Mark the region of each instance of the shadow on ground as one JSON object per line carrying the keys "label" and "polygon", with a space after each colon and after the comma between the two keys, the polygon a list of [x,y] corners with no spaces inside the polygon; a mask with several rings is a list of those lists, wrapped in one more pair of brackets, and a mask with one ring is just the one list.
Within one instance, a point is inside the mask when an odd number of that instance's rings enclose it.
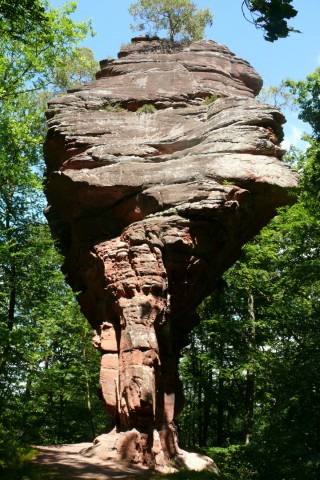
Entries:
{"label": "shadow on ground", "polygon": [[122,480],[137,479],[141,477],[148,479],[153,478],[153,473],[148,470],[125,465],[113,460],[102,460],[95,458],[88,458],[83,456],[78,452],[92,444],[78,444],[74,445],[51,446],[49,447],[36,446],[38,453],[29,463],[43,467],[47,467],[50,472],[51,478],[55,478],[63,480],[100,480],[115,479]]}

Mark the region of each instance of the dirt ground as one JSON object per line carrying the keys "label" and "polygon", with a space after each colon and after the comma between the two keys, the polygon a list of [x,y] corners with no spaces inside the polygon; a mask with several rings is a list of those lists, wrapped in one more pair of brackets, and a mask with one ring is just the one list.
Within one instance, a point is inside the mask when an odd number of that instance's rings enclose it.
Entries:
{"label": "dirt ground", "polygon": [[60,475],[63,480],[102,480],[115,479],[122,480],[137,479],[142,477],[146,479],[150,479],[154,476],[150,471],[119,463],[112,460],[103,461],[97,458],[90,458],[82,456],[79,452],[83,449],[93,445],[88,443],[57,446],[35,446],[39,451],[32,461],[35,464],[48,467],[52,471]]}

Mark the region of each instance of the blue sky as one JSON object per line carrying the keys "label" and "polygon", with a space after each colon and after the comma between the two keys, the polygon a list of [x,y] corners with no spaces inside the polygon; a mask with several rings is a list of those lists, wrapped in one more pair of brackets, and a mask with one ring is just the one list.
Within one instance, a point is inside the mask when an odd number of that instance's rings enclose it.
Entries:
{"label": "blue sky", "polygon": [[[211,39],[228,46],[231,51],[249,61],[262,77],[266,86],[279,84],[282,79],[289,77],[295,80],[303,79],[316,68],[320,66],[320,0],[294,0],[293,5],[299,13],[289,24],[301,31],[301,35],[293,33],[288,38],[279,40],[273,43],[267,42],[263,39],[262,31],[257,29],[243,18],[241,10],[242,0],[194,0],[199,8],[209,7],[214,15],[213,25],[206,30],[206,38]],[[128,12],[128,8],[134,0],[77,0],[78,8],[73,16],[74,20],[83,20],[91,17],[96,36],[85,40],[84,45],[92,49],[97,60],[101,60],[110,56],[116,57],[122,43],[128,43],[134,34],[130,29],[131,17]],[[298,120],[295,113],[285,111],[287,119],[285,130],[286,136],[286,147],[289,143],[298,144],[301,131],[307,128]],[[55,7],[66,2],[60,0],[54,0],[50,3]]]}

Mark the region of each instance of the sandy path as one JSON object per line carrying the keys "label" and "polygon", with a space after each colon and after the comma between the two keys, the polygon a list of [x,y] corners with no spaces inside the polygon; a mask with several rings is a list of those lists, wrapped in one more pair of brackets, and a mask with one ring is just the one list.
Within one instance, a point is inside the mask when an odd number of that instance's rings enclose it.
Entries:
{"label": "sandy path", "polygon": [[57,446],[36,446],[39,452],[32,461],[32,463],[47,466],[51,471],[56,472],[62,475],[64,480],[77,480],[98,480],[117,479],[122,480],[144,478],[152,478],[152,472],[143,469],[130,466],[122,465],[112,460],[104,461],[97,458],[88,458],[78,454],[82,449],[93,445],[88,443]]}

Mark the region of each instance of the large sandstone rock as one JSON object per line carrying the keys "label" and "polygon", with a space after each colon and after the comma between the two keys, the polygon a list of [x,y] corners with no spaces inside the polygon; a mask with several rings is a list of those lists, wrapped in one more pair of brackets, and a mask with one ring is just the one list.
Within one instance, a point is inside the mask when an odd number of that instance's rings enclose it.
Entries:
{"label": "large sandstone rock", "polygon": [[[237,260],[242,246],[274,216],[277,208],[292,201],[291,190],[297,184],[297,175],[281,161],[282,124],[285,120],[279,110],[254,100],[262,84],[260,77],[250,65],[213,41],[200,41],[187,48],[169,51],[161,41],[143,38],[124,48],[116,60],[102,61],[97,80],[51,101],[48,112],[48,132],[45,148],[47,167],[46,193],[49,205],[46,212],[53,234],[65,256],[64,268],[69,282],[78,295],[82,310],[95,330],[94,345],[102,351],[100,382],[106,406],[117,428],[109,438],[119,454],[136,463],[165,467],[169,458],[177,458],[177,465],[188,465],[187,455],[178,448],[175,419],[183,407],[182,386],[177,373],[180,349],[188,343],[188,334],[197,322],[196,307],[214,288],[224,271]],[[145,104],[154,105],[155,113],[138,113],[137,109]],[[95,450],[104,443],[102,437],[96,441]],[[208,106],[203,98],[211,97],[215,100]]]}

